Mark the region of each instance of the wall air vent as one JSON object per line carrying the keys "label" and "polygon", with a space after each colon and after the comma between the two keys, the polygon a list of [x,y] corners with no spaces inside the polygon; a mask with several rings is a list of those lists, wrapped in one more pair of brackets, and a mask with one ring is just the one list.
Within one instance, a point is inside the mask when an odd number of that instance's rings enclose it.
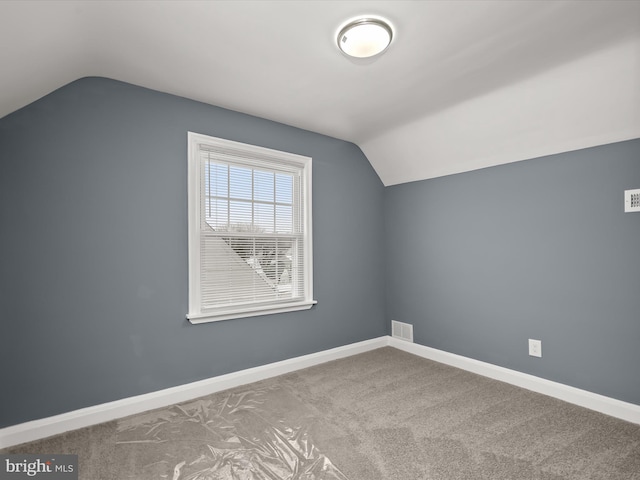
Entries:
{"label": "wall air vent", "polygon": [[413,342],[413,324],[404,323],[392,320],[392,337],[411,342]]}
{"label": "wall air vent", "polygon": [[624,202],[625,208],[624,212],[640,212],[640,189],[633,190],[626,190],[625,193]]}

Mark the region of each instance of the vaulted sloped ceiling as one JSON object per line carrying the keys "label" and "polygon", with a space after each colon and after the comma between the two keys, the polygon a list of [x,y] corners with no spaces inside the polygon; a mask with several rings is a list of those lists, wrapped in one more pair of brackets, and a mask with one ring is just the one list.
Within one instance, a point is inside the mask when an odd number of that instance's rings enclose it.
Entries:
{"label": "vaulted sloped ceiling", "polygon": [[[386,185],[425,179],[600,144],[640,137],[640,1],[602,0],[460,1],[241,1],[55,1],[0,1],[0,118],[73,80],[86,76],[103,76],[259,116],[353,142],[360,146]],[[352,61],[338,51],[334,37],[345,22],[361,14],[386,17],[395,29],[395,40],[384,54],[370,61]]]}

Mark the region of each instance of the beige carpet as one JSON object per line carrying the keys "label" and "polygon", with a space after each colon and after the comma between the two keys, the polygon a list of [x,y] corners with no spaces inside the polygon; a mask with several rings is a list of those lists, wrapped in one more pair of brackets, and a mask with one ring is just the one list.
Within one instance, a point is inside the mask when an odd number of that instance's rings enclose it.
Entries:
{"label": "beige carpet", "polygon": [[640,426],[421,358],[387,347],[173,406],[6,450],[5,453],[78,453],[81,479],[93,480],[114,479],[227,480],[370,480],[374,479],[493,480],[640,480]]}

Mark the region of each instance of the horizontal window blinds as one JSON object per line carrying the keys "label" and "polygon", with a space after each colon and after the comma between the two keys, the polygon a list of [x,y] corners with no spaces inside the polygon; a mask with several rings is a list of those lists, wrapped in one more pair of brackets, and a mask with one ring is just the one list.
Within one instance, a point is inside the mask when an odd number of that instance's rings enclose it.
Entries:
{"label": "horizontal window blinds", "polygon": [[199,231],[200,239],[200,308],[202,312],[213,312],[233,307],[266,305],[300,301],[305,298],[305,274],[307,249],[305,238],[305,209],[303,165],[270,156],[244,152],[201,144],[199,149],[200,205]]}

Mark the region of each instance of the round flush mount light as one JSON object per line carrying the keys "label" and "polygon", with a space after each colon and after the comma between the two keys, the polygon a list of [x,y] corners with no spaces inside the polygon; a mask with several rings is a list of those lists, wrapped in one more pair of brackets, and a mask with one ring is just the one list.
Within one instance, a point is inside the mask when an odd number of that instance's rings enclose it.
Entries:
{"label": "round flush mount light", "polygon": [[346,54],[352,57],[361,58],[368,58],[379,54],[385,50],[391,42],[393,35],[392,30],[388,23],[380,19],[368,18],[361,18],[350,22],[341,29],[337,38],[337,42],[340,49]]}

